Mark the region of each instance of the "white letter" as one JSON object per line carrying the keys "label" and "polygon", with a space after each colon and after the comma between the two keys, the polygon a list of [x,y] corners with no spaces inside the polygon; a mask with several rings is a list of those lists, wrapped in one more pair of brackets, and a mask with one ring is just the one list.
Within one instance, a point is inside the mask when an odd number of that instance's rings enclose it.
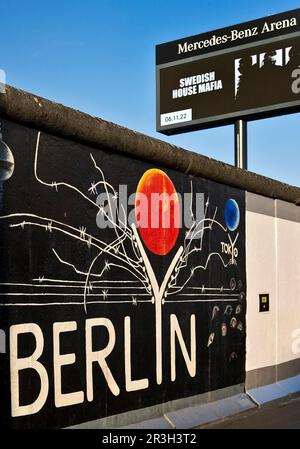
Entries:
{"label": "white letter", "polygon": [[292,78],[296,78],[296,79],[292,84],[292,92],[295,94],[299,94],[300,92],[300,69],[295,69],[292,73]]}
{"label": "white letter", "polygon": [[[114,197],[112,193],[107,193],[103,192],[98,195],[96,201],[97,206],[99,206],[99,211],[96,217],[96,222],[97,226],[101,229],[110,228],[114,228],[114,223],[116,223],[116,217],[117,211],[116,202],[114,201]],[[93,189],[96,189],[96,186],[92,186]]]}
{"label": "white letter", "polygon": [[[29,415],[39,412],[44,405],[48,396],[49,386],[49,382],[47,372],[45,368],[38,360],[42,353],[43,353],[44,343],[43,335],[40,327],[34,323],[22,324],[14,325],[10,327],[10,355],[11,399],[12,417],[15,417]],[[41,385],[39,394],[36,400],[31,404],[20,406],[19,385],[19,372],[26,369],[32,369],[36,371],[40,378]],[[32,355],[22,358],[18,358],[18,334],[30,333],[34,335],[36,343],[36,348]]]}
{"label": "white letter", "polygon": [[290,22],[290,26],[296,26],[297,24],[297,20],[294,16],[294,18],[292,18]]}
{"label": "white letter", "polygon": [[164,229],[170,229],[170,218],[171,208],[170,204],[171,198],[176,202],[176,193],[174,199],[172,193],[172,197],[166,192],[162,192],[161,194],[157,193],[151,193],[151,228],[156,229],[160,227],[160,226]]}
{"label": "white letter", "polygon": [[143,228],[147,228],[149,225],[149,210],[148,199],[147,195],[141,192],[131,194],[128,200],[128,205],[136,205],[130,212],[128,217],[128,221],[129,225],[136,224],[136,226]]}
{"label": "white letter", "polygon": [[135,391],[145,389],[147,389],[149,385],[149,380],[146,378],[138,380],[132,380],[131,373],[131,331],[130,316],[126,316],[124,322],[124,334],[125,356],[125,377],[126,391]]}
{"label": "white letter", "polygon": [[84,401],[84,395],[83,391],[79,391],[71,393],[62,394],[61,373],[61,367],[65,365],[71,365],[75,363],[76,357],[74,353],[64,354],[60,354],[60,333],[65,332],[75,331],[77,328],[77,324],[75,321],[71,322],[64,322],[60,323],[58,322],[53,324],[53,354],[54,376],[55,405],[57,408],[81,403]]}
{"label": "white letter", "polygon": [[272,30],[270,30],[267,22],[266,21],[263,27],[261,34],[262,32],[262,34],[266,32],[270,32]]}
{"label": "white letter", "polygon": [[4,330],[0,329],[0,353],[1,353],[5,354],[6,352],[6,335]]}
{"label": "white letter", "polygon": [[300,329],[295,329],[292,333],[292,338],[295,339],[292,344],[292,350],[293,354],[297,354],[300,353]]}
{"label": "white letter", "polygon": [[187,42],[183,43],[185,44],[178,44],[178,54],[180,54],[184,52],[187,52]]}
{"label": "white letter", "polygon": [[189,357],[184,341],[180,327],[177,318],[175,314],[171,314],[170,319],[170,333],[171,355],[171,380],[174,381],[176,380],[176,358],[175,337],[176,334],[177,336],[182,353],[189,373],[191,377],[195,377],[196,373],[196,339],[195,318],[195,314],[191,315],[190,320],[190,340],[191,338],[190,350],[191,356]]}
{"label": "white letter", "polygon": [[[116,338],[114,326],[110,320],[105,318],[95,318],[86,320],[86,372],[87,394],[87,398],[89,402],[93,401],[93,362],[97,362],[101,368],[108,385],[110,389],[115,396],[119,396],[120,390],[105,360],[112,351],[114,347]],[[104,349],[97,351],[93,351],[92,346],[92,330],[94,326],[105,326],[107,329],[109,337],[108,345]]]}
{"label": "white letter", "polygon": [[235,30],[232,30],[231,33],[231,40],[233,41],[238,39],[239,37],[238,32],[235,28]]}

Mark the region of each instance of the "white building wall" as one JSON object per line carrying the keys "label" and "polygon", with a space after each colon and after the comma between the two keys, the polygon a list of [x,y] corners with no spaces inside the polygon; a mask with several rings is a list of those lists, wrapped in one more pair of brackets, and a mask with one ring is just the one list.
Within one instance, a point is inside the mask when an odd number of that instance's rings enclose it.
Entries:
{"label": "white building wall", "polygon": [[[290,375],[300,374],[300,362],[295,365],[292,361],[300,361],[300,207],[285,202],[247,193],[246,202],[246,259],[247,281],[247,301],[246,380],[253,386],[269,383]],[[259,312],[259,293],[270,293],[270,312]]]}

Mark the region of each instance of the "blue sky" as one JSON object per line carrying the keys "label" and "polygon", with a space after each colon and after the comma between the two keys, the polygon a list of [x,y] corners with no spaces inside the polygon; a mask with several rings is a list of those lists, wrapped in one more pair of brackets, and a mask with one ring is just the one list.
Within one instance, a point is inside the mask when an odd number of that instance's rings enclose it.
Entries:
{"label": "blue sky", "polygon": [[[282,1],[274,0],[268,1],[254,0],[247,2],[218,0],[220,1],[144,0],[0,0],[1,49],[0,56],[0,68],[5,70],[8,84],[64,104],[194,151],[232,164],[234,159],[233,130],[231,126],[168,137],[155,132],[155,45],[161,43],[253,19],[300,7],[300,2],[289,0]],[[300,186],[300,141],[299,137],[300,113],[288,116],[249,123],[249,169],[256,172]]]}

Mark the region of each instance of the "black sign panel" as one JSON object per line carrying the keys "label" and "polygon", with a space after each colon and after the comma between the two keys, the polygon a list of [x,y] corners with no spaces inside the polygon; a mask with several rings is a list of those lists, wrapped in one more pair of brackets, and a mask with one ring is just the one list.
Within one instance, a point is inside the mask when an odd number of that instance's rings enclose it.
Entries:
{"label": "black sign panel", "polygon": [[182,40],[156,46],[157,74],[157,130],[166,134],[171,134],[233,123],[238,117],[250,120],[299,111],[300,107],[300,9],[286,13],[246,23]]}
{"label": "black sign panel", "polygon": [[[3,139],[0,143],[1,160],[0,177],[3,193],[0,217],[0,379],[0,426],[14,428],[54,428],[65,427],[215,390],[245,382],[245,320],[246,304],[245,241],[245,192],[233,188],[170,170],[159,169],[143,162],[56,137],[8,122],[1,122]],[[129,226],[129,216],[136,213],[137,204],[127,200],[138,190],[152,193],[161,185],[167,186],[178,195],[189,194],[186,215],[190,222],[177,229],[161,230],[160,225],[152,231]],[[204,213],[198,217],[197,208],[200,203]],[[116,212],[109,215],[115,204]]]}

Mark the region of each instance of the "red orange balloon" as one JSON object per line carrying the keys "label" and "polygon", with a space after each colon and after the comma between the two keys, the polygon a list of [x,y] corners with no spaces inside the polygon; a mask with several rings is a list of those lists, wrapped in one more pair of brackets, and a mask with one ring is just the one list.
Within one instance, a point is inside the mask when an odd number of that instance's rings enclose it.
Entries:
{"label": "red orange balloon", "polygon": [[178,196],[173,183],[167,175],[162,170],[156,169],[150,169],[145,172],[140,180],[138,185],[135,206],[137,224],[140,235],[145,245],[149,250],[158,255],[165,255],[169,253],[174,246],[178,238],[180,223],[180,208]]}

